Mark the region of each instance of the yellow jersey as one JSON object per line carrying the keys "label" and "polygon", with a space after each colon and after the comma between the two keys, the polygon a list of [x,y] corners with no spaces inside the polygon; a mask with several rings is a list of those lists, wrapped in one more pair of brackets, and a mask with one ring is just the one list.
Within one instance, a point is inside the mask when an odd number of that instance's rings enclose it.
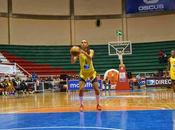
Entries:
{"label": "yellow jersey", "polygon": [[172,57],[171,56],[169,60],[170,64],[170,76],[172,80],[175,80],[175,58]]}
{"label": "yellow jersey", "polygon": [[[80,69],[80,78],[84,79],[86,82],[87,79],[91,79],[91,80],[95,79],[96,75],[96,72],[94,68],[92,59],[88,59],[86,55],[82,53],[79,55]],[[94,52],[94,50],[90,49],[90,54],[93,54]]]}

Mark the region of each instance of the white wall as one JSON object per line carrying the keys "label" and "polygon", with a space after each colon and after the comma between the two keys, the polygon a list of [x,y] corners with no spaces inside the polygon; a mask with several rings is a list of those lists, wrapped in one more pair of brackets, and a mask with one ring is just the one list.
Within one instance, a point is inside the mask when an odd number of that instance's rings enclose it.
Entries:
{"label": "white wall", "polygon": [[75,23],[75,36],[76,42],[74,43],[80,43],[82,39],[87,39],[90,43],[99,44],[106,44],[110,41],[112,41],[116,40],[116,38],[115,33],[116,29],[122,29],[122,23],[121,19],[103,19],[105,20],[101,20],[101,26],[99,27],[96,26],[96,20],[76,20]]}
{"label": "white wall", "polygon": [[122,3],[121,1],[123,0],[74,0],[75,4],[74,3],[75,7],[75,15],[98,15],[115,14],[121,14],[122,12]]}
{"label": "white wall", "polygon": [[65,44],[63,45],[70,44],[70,21],[68,20],[40,20],[22,19],[12,19],[11,22],[11,40],[12,44],[34,44],[34,45],[38,44],[42,44],[49,45],[49,44],[53,45],[57,44],[58,45]]}
{"label": "white wall", "polygon": [[[90,43],[99,44],[105,44],[110,41],[116,41],[115,31],[118,29],[123,30],[123,26],[126,31],[125,36],[128,36],[128,40],[130,40],[134,43],[147,42],[164,41],[171,40],[175,40],[175,13],[170,15],[161,15],[157,16],[141,17],[128,17],[126,24],[122,22],[122,18],[114,19],[101,19],[101,26],[99,27],[96,26],[96,19],[82,20],[72,20],[70,24],[70,20],[47,20],[27,19],[19,18],[21,19],[13,18],[10,19],[10,27],[11,40],[12,44],[33,44],[62,45],[60,44],[68,45],[71,43],[70,37],[74,38],[73,39],[73,44],[77,44],[83,39],[87,39]],[[69,15],[69,0],[12,0],[13,9],[13,13],[25,14],[42,15]],[[122,14],[122,0],[74,0],[75,10],[75,15],[81,15],[85,16],[92,15],[105,15]],[[8,44],[8,20],[4,17],[0,17],[0,44]],[[7,12],[7,0],[0,0],[0,13]],[[72,36],[70,36],[70,32],[72,32]]]}
{"label": "white wall", "polygon": [[8,24],[7,20],[8,22],[7,18],[0,17],[0,44],[7,44],[8,42],[8,25],[7,22]]}
{"label": "white wall", "polygon": [[175,14],[171,14],[173,15],[164,15],[158,16],[142,17],[132,18],[128,18],[127,22],[128,24],[128,38],[133,42],[149,42],[160,41],[175,40]]}
{"label": "white wall", "polygon": [[13,13],[32,14],[36,14],[53,15],[69,15],[69,0],[14,0],[12,1],[13,3]]}
{"label": "white wall", "polygon": [[7,12],[8,8],[7,10],[7,0],[0,0],[0,12]]}

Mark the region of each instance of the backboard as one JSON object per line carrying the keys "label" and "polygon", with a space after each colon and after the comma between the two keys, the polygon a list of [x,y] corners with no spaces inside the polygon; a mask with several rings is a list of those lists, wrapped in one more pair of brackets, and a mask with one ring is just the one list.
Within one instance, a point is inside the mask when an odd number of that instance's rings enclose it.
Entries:
{"label": "backboard", "polygon": [[108,45],[108,53],[110,56],[113,55],[128,55],[132,54],[132,43],[129,41],[118,41],[114,42],[109,42]]}

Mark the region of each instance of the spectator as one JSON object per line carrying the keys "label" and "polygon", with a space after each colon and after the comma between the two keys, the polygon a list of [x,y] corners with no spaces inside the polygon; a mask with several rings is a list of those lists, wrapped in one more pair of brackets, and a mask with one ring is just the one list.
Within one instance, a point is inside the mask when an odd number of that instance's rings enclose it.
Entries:
{"label": "spectator", "polygon": [[140,84],[141,80],[141,77],[139,73],[138,75],[136,75],[137,84],[139,89],[141,88]]}
{"label": "spectator", "polygon": [[163,77],[163,69],[159,69],[158,72],[157,76],[158,74],[158,77]]}
{"label": "spectator", "polygon": [[52,77],[50,77],[52,76],[48,77],[46,81],[47,81],[48,87],[48,89],[53,89],[54,85],[54,82]]}
{"label": "spectator", "polygon": [[130,80],[129,78],[129,84],[131,89],[134,90],[134,84],[135,86],[134,81],[132,77]]}
{"label": "spectator", "polygon": [[166,53],[162,50],[160,50],[159,53],[159,63],[162,64],[166,64],[167,62],[167,57]]}
{"label": "spectator", "polygon": [[7,83],[7,79],[4,79],[3,83],[2,81],[3,89],[2,94],[3,96],[7,96],[8,94],[6,90],[8,85]]}
{"label": "spectator", "polygon": [[6,81],[7,86],[6,89],[9,95],[10,94],[14,94],[15,90],[15,88],[14,88],[12,80],[11,81],[10,76]]}
{"label": "spectator", "polygon": [[25,81],[26,80],[22,80],[20,84],[20,87],[23,92],[23,93],[27,94],[28,89],[27,84]]}
{"label": "spectator", "polygon": [[104,90],[107,91],[105,90],[110,90],[111,88],[111,86],[109,78],[107,78],[103,80]]}
{"label": "spectator", "polygon": [[60,76],[59,75],[53,79],[53,85],[54,83],[53,90],[53,91],[58,90],[60,90]]}
{"label": "spectator", "polygon": [[40,79],[37,78],[35,81],[36,86],[36,90],[40,88]]}
{"label": "spectator", "polygon": [[38,76],[34,71],[32,74],[32,81],[35,82],[37,80]]}
{"label": "spectator", "polygon": [[27,78],[26,82],[32,82],[32,77],[31,76],[27,76]]}

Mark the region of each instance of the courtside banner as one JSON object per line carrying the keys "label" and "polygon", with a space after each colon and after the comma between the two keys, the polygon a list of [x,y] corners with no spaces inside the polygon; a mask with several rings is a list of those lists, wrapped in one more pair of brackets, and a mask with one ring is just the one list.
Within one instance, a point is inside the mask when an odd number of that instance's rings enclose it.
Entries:
{"label": "courtside banner", "polygon": [[[68,90],[78,90],[79,88],[79,80],[69,80],[68,83]],[[89,79],[86,83],[85,88],[85,90],[92,90],[93,89],[92,84]],[[99,89],[102,89],[102,80],[98,80],[99,85]]]}
{"label": "courtside banner", "polygon": [[169,78],[146,78],[145,83],[147,88],[148,87],[167,87],[171,86],[171,79]]}
{"label": "courtside banner", "polygon": [[175,10],[175,0],[126,0],[126,6],[125,4],[126,9],[126,13],[128,14],[133,13],[151,12],[160,11],[168,11]]}

